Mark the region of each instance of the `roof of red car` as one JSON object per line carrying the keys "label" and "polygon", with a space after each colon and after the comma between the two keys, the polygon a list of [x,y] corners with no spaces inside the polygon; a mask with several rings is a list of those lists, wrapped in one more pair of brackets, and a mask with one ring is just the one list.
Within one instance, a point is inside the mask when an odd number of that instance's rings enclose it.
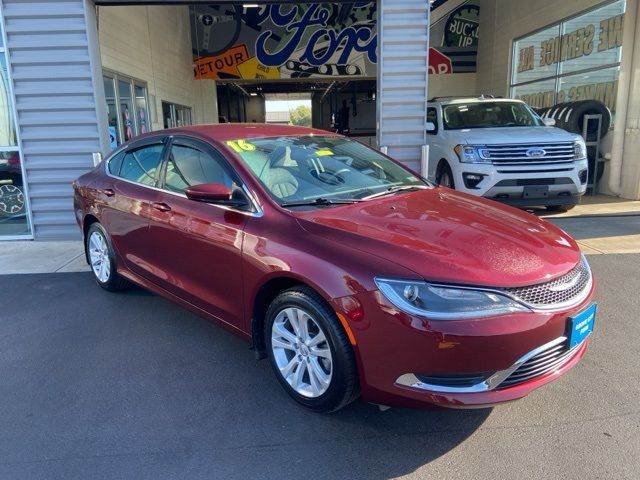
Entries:
{"label": "roof of red car", "polygon": [[334,133],[323,130],[311,128],[295,126],[252,123],[225,123],[221,124],[198,125],[165,130],[161,133],[168,134],[191,133],[201,136],[207,137],[213,140],[221,142],[232,140],[253,138],[260,137],[283,136],[287,135],[292,136],[319,135],[335,135]]}

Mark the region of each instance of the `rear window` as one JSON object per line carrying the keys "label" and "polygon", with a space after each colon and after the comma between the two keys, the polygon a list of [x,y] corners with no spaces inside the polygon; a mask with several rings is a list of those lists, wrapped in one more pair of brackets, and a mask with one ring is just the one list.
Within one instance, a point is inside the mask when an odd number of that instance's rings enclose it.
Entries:
{"label": "rear window", "polygon": [[127,151],[122,161],[119,176],[122,178],[133,182],[151,186],[155,184],[157,176],[157,171],[160,165],[162,152],[164,147],[163,144],[155,144],[146,146],[133,150]]}
{"label": "rear window", "polygon": [[119,175],[120,169],[121,168],[125,152],[121,152],[114,156],[108,161],[107,166],[109,173],[116,176]]}

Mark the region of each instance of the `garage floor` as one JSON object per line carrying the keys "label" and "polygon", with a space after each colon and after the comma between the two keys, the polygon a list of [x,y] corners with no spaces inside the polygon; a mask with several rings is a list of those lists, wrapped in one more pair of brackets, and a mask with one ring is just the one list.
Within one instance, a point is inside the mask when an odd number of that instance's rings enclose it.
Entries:
{"label": "garage floor", "polygon": [[637,314],[640,309],[640,255],[593,255],[590,259],[599,282],[600,309],[593,342],[582,363],[566,376],[522,400],[493,409],[453,411],[417,411],[396,409],[380,412],[376,407],[359,402],[332,416],[311,413],[293,403],[280,388],[266,361],[256,362],[244,343],[217,327],[138,287],[121,294],[109,294],[96,287],[89,273],[0,276],[1,307],[0,330],[0,479],[99,479],[103,478],[196,479],[288,479],[487,478],[533,479],[636,478],[640,467],[640,325]]}

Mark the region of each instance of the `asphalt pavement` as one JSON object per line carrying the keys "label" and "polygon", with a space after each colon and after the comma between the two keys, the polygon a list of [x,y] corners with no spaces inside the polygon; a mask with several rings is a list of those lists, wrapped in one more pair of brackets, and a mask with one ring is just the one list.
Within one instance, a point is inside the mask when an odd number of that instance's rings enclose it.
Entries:
{"label": "asphalt pavement", "polygon": [[589,256],[599,284],[599,309],[593,341],[583,361],[567,375],[519,401],[485,410],[431,411],[392,409],[385,411],[359,401],[339,413],[324,415],[311,413],[293,403],[280,388],[266,361],[255,361],[245,342],[159,297],[137,288],[118,294],[105,293],[95,285],[89,272],[0,276],[0,479],[384,479],[393,478],[486,479],[638,479],[640,467],[640,254]]}

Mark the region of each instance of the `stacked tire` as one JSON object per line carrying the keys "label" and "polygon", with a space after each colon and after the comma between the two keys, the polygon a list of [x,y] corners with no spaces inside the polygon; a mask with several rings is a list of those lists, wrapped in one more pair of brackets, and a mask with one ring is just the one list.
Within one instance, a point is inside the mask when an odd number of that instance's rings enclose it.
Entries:
{"label": "stacked tire", "polygon": [[599,141],[608,131],[611,124],[611,113],[604,103],[593,100],[585,100],[581,101],[561,103],[549,108],[537,109],[537,113],[544,118],[553,118],[556,122],[556,126],[573,133],[583,134],[583,121],[585,115],[602,115],[602,122],[600,134],[600,139],[597,135],[597,127],[596,122],[591,122],[587,131],[587,136],[586,141]]}
{"label": "stacked tire", "polygon": [[[593,100],[581,100],[583,101],[567,102],[558,104],[549,108],[535,109],[541,117],[554,119],[556,123],[555,126],[570,132],[582,135],[585,115],[602,115],[602,120],[600,131],[600,136],[598,136],[597,123],[593,121],[588,124],[585,141],[592,142],[600,141],[608,131],[611,125],[611,111],[601,102]],[[596,163],[596,148],[591,146],[587,148],[587,153],[589,164],[589,183],[593,182],[594,167]],[[596,177],[596,181],[600,181],[604,168],[604,163],[598,163],[598,172],[595,172]]]}

